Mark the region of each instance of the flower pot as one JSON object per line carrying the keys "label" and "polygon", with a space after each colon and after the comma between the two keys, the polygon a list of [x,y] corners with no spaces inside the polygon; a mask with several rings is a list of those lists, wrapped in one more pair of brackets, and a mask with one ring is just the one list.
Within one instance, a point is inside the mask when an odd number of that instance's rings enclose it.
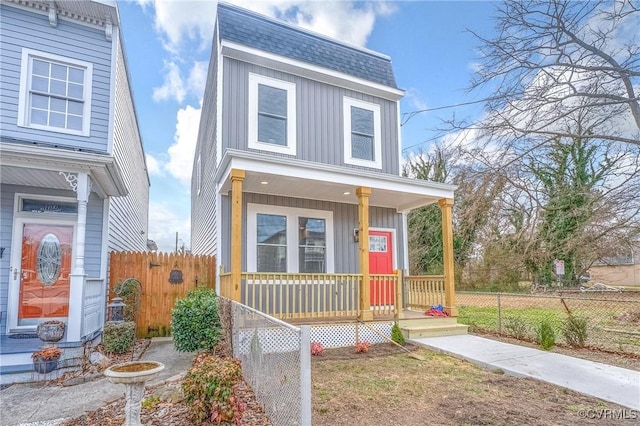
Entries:
{"label": "flower pot", "polygon": [[36,331],[38,338],[44,342],[52,343],[61,340],[64,335],[65,330],[65,326],[64,322],[60,321],[45,321],[45,322],[38,324]]}
{"label": "flower pot", "polygon": [[34,371],[40,374],[45,374],[49,373],[57,368],[59,357],[50,360],[46,360],[41,357],[33,357],[33,363]]}

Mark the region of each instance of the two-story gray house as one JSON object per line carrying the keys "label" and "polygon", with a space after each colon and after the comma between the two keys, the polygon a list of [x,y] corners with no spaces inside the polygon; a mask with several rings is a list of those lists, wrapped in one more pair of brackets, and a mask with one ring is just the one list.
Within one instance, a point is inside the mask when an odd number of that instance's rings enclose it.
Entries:
{"label": "two-story gray house", "polygon": [[3,371],[9,371],[11,366],[31,365],[29,340],[10,338],[29,336],[40,322],[54,319],[66,322],[66,333],[62,345],[73,346],[99,335],[104,322],[107,281],[107,255],[110,250],[146,250],[147,239],[149,183],[120,30],[120,21],[116,1],[32,1],[2,0],[0,8],[0,331]]}
{"label": "two-story gray house", "polygon": [[454,186],[401,177],[400,100],[405,92],[397,87],[389,56],[336,40],[227,4],[219,4],[192,175],[192,252],[217,256],[220,267],[219,292],[281,318],[356,316],[366,319],[393,313],[401,315],[398,298],[403,299],[401,271],[408,268],[407,213],[415,208],[440,201],[443,211],[448,269],[444,277],[431,277],[432,290],[417,285],[455,315],[453,300],[453,268],[450,238]]}

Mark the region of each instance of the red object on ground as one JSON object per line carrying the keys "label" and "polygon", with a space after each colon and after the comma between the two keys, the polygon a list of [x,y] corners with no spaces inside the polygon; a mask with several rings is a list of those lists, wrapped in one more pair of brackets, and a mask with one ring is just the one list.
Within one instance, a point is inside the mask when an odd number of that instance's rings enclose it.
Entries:
{"label": "red object on ground", "polygon": [[427,316],[446,317],[447,317],[450,315],[446,312],[435,309],[430,309],[425,312],[426,317]]}

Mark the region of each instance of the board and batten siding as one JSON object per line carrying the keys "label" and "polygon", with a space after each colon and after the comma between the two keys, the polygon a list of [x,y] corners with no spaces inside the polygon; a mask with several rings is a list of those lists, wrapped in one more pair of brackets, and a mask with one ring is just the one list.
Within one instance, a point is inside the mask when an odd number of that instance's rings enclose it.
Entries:
{"label": "board and batten siding", "polygon": [[[193,161],[191,188],[192,209],[191,214],[191,250],[193,254],[204,255],[216,255],[217,247],[217,228],[216,183],[214,179],[217,164],[217,81],[217,43],[214,39],[208,71],[208,76],[202,108],[197,144]],[[200,167],[200,173],[201,183],[199,192],[197,185],[198,167]],[[200,156],[200,164],[197,163]]]}
{"label": "board and batten siding", "polygon": [[[391,101],[350,90],[225,57],[223,64],[223,90],[222,133],[223,150],[229,148],[248,151],[248,102],[249,72],[296,84],[296,121],[297,159],[390,174],[399,175],[398,123],[397,102]],[[382,141],[382,170],[344,164],[344,145],[343,106],[344,96],[380,105]],[[270,156],[287,155],[264,152]]]}
{"label": "board and batten siding", "polygon": [[[5,251],[0,259],[0,310],[2,314],[0,324],[0,330],[6,330],[6,317],[8,298],[8,290],[12,253],[12,239],[13,231],[16,193],[67,197],[76,199],[76,194],[70,191],[2,184],[0,188],[0,247],[4,247]],[[89,278],[100,278],[100,271],[102,243],[102,234],[103,200],[97,197],[92,192],[87,208],[87,218],[85,252],[85,272]]]}
{"label": "board and batten siding", "polygon": [[144,154],[126,69],[126,64],[120,43],[118,43],[116,70],[113,140],[113,155],[118,165],[129,193],[125,196],[111,198],[109,204],[109,228],[108,249],[118,251],[146,251],[148,234],[149,182]]}
{"label": "board and batten siding", "polygon": [[[0,136],[21,141],[43,143],[63,147],[78,148],[94,152],[107,152],[108,146],[109,111],[111,52],[111,42],[107,41],[103,30],[79,24],[63,19],[58,19],[58,25],[54,28],[49,23],[48,15],[25,10],[0,3],[0,38],[2,45],[0,52]],[[93,64],[90,136],[81,136],[17,126],[19,101],[22,53],[23,47]]]}
{"label": "board and batten siding", "polygon": [[[242,241],[246,246],[247,236],[247,203],[279,206],[315,210],[333,211],[335,273],[359,273],[358,243],[353,241],[353,229],[358,227],[358,205],[306,199],[294,198],[252,193],[243,193],[243,212]],[[393,209],[377,207],[370,207],[370,228],[387,228],[395,230],[396,241],[393,242],[396,248],[396,264],[398,269],[403,269],[404,248],[407,244],[403,241],[402,222],[402,215]],[[230,228],[231,206],[229,196],[223,196],[221,212],[222,216],[222,243],[221,258],[219,264],[224,266],[225,271],[229,271],[230,261]],[[243,271],[247,270],[246,248],[244,246],[242,264]]]}

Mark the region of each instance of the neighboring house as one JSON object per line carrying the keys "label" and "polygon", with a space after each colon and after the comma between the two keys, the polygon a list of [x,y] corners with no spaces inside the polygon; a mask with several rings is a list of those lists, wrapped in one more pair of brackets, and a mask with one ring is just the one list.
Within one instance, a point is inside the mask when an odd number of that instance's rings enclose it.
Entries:
{"label": "neighboring house", "polygon": [[611,286],[622,287],[640,287],[640,252],[640,242],[636,242],[630,247],[627,255],[604,258],[594,263],[589,270],[590,284],[600,283]]}
{"label": "neighboring house", "polygon": [[3,0],[0,4],[0,194],[0,325],[4,369],[12,348],[23,339],[6,339],[7,335],[32,333],[39,322],[61,318],[67,325],[63,345],[73,346],[99,335],[104,322],[107,279],[107,253],[111,250],[147,250],[149,182],[120,31],[120,19],[115,1],[33,1]]}
{"label": "neighboring house", "polygon": [[219,4],[192,175],[192,252],[217,256],[219,267],[218,292],[282,318],[354,315],[366,320],[389,313],[401,315],[394,296],[403,296],[394,272],[408,269],[407,214],[411,209],[439,202],[443,211],[445,239],[446,276],[432,277],[433,290],[451,314],[456,315],[453,297],[453,268],[451,238],[451,211],[455,186],[401,177],[400,102],[404,92],[397,87],[389,56],[351,45],[227,4]]}

